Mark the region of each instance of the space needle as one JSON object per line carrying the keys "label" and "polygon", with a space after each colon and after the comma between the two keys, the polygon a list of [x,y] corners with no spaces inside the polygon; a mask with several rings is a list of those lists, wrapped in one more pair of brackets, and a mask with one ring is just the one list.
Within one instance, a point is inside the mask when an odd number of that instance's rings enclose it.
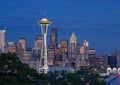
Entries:
{"label": "space needle", "polygon": [[47,50],[46,39],[48,27],[51,23],[47,18],[43,18],[37,23],[41,26],[42,36],[42,41],[43,39],[42,45],[41,54],[39,66],[39,73],[47,73],[48,71],[47,57]]}

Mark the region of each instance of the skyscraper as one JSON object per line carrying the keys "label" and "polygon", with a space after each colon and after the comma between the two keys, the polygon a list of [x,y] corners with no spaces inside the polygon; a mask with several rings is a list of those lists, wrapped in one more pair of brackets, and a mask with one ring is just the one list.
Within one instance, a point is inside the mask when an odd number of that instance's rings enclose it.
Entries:
{"label": "skyscraper", "polygon": [[75,61],[76,57],[76,50],[77,38],[73,32],[70,38],[70,66],[75,67],[76,63]]}
{"label": "skyscraper", "polygon": [[41,54],[41,48],[34,47],[32,50],[32,56],[33,60],[36,60],[34,61],[39,60],[40,60]]}
{"label": "skyscraper", "polygon": [[61,52],[59,48],[56,48],[55,51],[54,61],[54,65],[59,66],[63,63],[62,62]]}
{"label": "skyscraper", "polygon": [[52,32],[50,36],[50,40],[49,49],[52,50],[53,50],[54,55],[53,58],[54,56],[53,64],[55,65],[59,65],[55,62],[59,61],[58,57],[60,56],[57,54],[59,49],[58,48],[58,44],[57,39],[58,37],[57,28],[52,28]]}
{"label": "skyscraper", "polygon": [[19,49],[25,51],[26,49],[26,42],[25,38],[21,38],[18,43],[19,45]]}
{"label": "skyscraper", "polygon": [[53,48],[53,49],[57,48],[58,43],[57,45],[57,38],[58,36],[57,32],[57,28],[52,28],[52,33],[50,37],[50,43],[49,48]]}
{"label": "skyscraper", "polygon": [[85,65],[88,66],[89,64],[89,60],[88,56],[89,50],[89,43],[86,39],[83,43],[84,49],[85,61]]}
{"label": "skyscraper", "polygon": [[77,55],[80,55],[80,43],[77,43],[76,46],[76,51]]}
{"label": "skyscraper", "polygon": [[80,46],[80,55],[83,55],[84,53],[84,49],[85,51],[84,46]]}
{"label": "skyscraper", "polygon": [[48,62],[48,66],[53,66],[54,64],[54,58],[55,52],[54,54],[54,49],[48,49],[48,60],[47,58]]}
{"label": "skyscraper", "polygon": [[77,43],[76,46],[76,70],[79,70],[81,65],[81,61],[80,52],[80,43]]}
{"label": "skyscraper", "polygon": [[115,54],[116,62],[116,67],[119,68],[120,66],[120,50],[115,50]]}
{"label": "skyscraper", "polygon": [[43,41],[42,39],[42,35],[37,35],[35,40],[34,43],[34,48],[32,50],[32,55],[33,59],[38,60],[40,60],[41,54],[42,45]]}
{"label": "skyscraper", "polygon": [[42,35],[37,35],[36,38],[35,43],[34,41],[35,47],[36,48],[41,48],[42,50],[42,44],[43,40],[42,39]]}
{"label": "skyscraper", "polygon": [[6,38],[4,37],[6,37],[5,34],[6,30],[0,30],[0,53],[5,53],[6,42]]}
{"label": "skyscraper", "polygon": [[68,40],[64,39],[63,38],[60,42],[60,48],[62,53],[68,53]]}
{"label": "skyscraper", "polygon": [[62,54],[61,57],[62,55],[62,62],[63,66],[69,65],[68,64],[68,40],[64,39],[63,38],[60,42],[60,50]]}

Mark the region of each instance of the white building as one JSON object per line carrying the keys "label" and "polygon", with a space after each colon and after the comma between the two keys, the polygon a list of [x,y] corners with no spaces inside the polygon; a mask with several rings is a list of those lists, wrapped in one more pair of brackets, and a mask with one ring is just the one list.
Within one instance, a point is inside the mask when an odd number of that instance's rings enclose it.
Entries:
{"label": "white building", "polygon": [[77,38],[73,32],[70,38],[70,66],[75,67],[76,63],[75,64],[76,60],[75,61],[76,58],[76,48],[77,42]]}
{"label": "white building", "polygon": [[0,30],[0,53],[5,53],[6,41],[4,40],[6,40],[5,36],[6,38],[5,34],[6,30]]}

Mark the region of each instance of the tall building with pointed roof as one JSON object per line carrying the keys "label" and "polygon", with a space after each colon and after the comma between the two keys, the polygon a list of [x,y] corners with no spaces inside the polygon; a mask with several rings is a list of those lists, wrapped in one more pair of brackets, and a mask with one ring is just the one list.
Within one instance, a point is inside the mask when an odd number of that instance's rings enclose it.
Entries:
{"label": "tall building with pointed roof", "polygon": [[75,67],[76,63],[75,64],[76,59],[75,61],[76,57],[76,48],[77,42],[77,38],[73,32],[70,38],[70,56],[69,60],[70,66]]}

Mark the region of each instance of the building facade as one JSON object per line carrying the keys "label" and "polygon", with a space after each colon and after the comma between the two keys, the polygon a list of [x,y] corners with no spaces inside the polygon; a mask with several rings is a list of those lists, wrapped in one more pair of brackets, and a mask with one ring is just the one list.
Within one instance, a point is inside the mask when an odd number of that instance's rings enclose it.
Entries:
{"label": "building facade", "polygon": [[16,53],[16,46],[14,42],[8,42],[8,52],[11,53]]}
{"label": "building facade", "polygon": [[89,66],[90,65],[89,62],[88,54],[89,52],[89,43],[86,39],[83,43],[84,49],[85,62],[85,66]]}
{"label": "building facade", "polygon": [[62,66],[68,66],[68,40],[64,39],[63,38],[60,42],[60,49],[62,56],[61,54],[62,58]]}
{"label": "building facade", "polygon": [[69,62],[71,67],[75,68],[76,62],[76,48],[77,42],[77,38],[73,32],[70,38],[70,55]]}
{"label": "building facade", "polygon": [[6,35],[5,34],[6,30],[0,30],[0,53],[5,53],[6,45]]}
{"label": "building facade", "polygon": [[58,44],[57,42],[58,36],[57,28],[52,28],[52,33],[50,37],[50,43],[49,48],[52,49],[50,48],[54,49],[57,48]]}
{"label": "building facade", "polygon": [[20,51],[21,50],[25,51],[26,49],[26,39],[25,38],[21,38],[18,43],[18,47]]}
{"label": "building facade", "polygon": [[55,53],[54,49],[48,49],[48,66],[54,66],[54,58],[55,54],[54,51]]}
{"label": "building facade", "polygon": [[37,35],[34,43],[34,47],[37,48],[42,48],[42,44],[43,40],[42,39],[42,35]]}

